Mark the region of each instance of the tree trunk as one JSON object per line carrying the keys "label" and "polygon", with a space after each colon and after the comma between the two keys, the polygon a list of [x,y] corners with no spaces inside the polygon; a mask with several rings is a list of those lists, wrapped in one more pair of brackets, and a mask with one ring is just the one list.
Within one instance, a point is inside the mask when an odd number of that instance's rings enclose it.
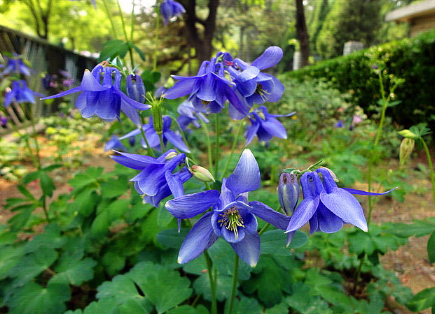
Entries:
{"label": "tree trunk", "polygon": [[309,45],[309,37],[308,30],[306,24],[304,11],[303,0],[296,0],[296,32],[297,38],[300,44],[301,58],[301,67],[308,65],[310,52]]}

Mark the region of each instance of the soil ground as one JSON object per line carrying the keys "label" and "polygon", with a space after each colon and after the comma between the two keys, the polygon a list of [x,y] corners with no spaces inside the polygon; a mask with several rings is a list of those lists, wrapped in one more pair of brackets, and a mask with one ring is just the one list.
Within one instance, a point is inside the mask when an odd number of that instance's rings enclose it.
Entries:
{"label": "soil ground", "polygon": [[[405,286],[410,287],[415,294],[423,289],[435,286],[435,267],[429,263],[426,246],[429,236],[418,238],[412,237],[407,245],[403,246],[397,251],[388,253],[381,259],[384,267],[395,272]],[[419,191],[406,194],[404,203],[402,203],[390,198],[384,198],[375,204],[372,220],[374,223],[393,222],[401,222],[408,223],[414,220],[435,216],[435,211],[432,199],[431,184],[429,176],[420,176],[410,179],[409,183],[423,188]],[[108,153],[104,153],[102,149],[97,147],[102,147],[102,143],[98,143],[98,137],[92,137],[79,144],[84,162],[79,169],[72,169],[67,172],[58,172],[54,179],[57,185],[57,189],[53,198],[62,193],[68,192],[71,188],[67,182],[76,172],[89,166],[102,166],[107,172],[113,169],[114,163],[110,158]],[[5,199],[12,197],[21,197],[16,187],[16,182],[6,181],[0,177],[0,223],[5,223],[14,214],[4,210]],[[45,139],[40,136],[39,140],[42,144],[42,158],[48,158],[53,155],[56,148],[44,145]],[[409,166],[417,168],[418,163],[427,164],[423,154],[414,159]],[[39,194],[39,185],[36,181],[28,185],[32,193]],[[357,184],[352,188],[367,189],[365,184]],[[388,167],[398,167],[397,161],[393,161]],[[27,163],[30,172],[32,170],[31,164]],[[405,309],[397,313],[408,313]],[[367,204],[363,202],[363,208],[367,208]],[[421,313],[430,313],[430,309]]]}

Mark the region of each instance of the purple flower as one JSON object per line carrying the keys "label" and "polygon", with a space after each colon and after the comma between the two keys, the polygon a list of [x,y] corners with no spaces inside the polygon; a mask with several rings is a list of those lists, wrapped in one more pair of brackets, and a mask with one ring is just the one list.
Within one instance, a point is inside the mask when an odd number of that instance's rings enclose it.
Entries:
{"label": "purple flower", "polygon": [[2,127],[6,126],[8,121],[6,117],[2,116],[0,118],[0,124]]}
{"label": "purple flower", "polygon": [[189,219],[212,208],[212,211],[207,212],[200,218],[187,235],[180,249],[178,260],[181,264],[186,263],[198,257],[207,249],[221,236],[230,244],[243,261],[252,266],[256,266],[260,253],[260,238],[257,231],[257,221],[256,216],[270,223],[276,227],[285,230],[290,218],[275,211],[261,202],[248,202],[248,192],[256,190],[260,187],[260,173],[258,165],[251,151],[246,149],[243,153],[233,173],[227,179],[223,179],[221,191],[213,190],[177,197],[167,202],[166,207],[177,219]]}
{"label": "purple flower", "polygon": [[185,11],[184,7],[179,3],[175,1],[171,0],[165,0],[161,3],[160,8],[160,13],[163,20],[164,25],[166,26],[173,17],[181,17],[182,15]]}
{"label": "purple flower", "polygon": [[186,155],[182,154],[177,154],[175,150],[170,150],[157,158],[135,154],[117,152],[121,155],[115,156],[111,158],[120,164],[133,169],[142,171],[129,181],[134,181],[134,186],[137,192],[143,197],[144,201],[158,207],[161,200],[171,195],[175,197],[181,197],[184,193],[183,183],[190,179],[192,175],[185,166],[173,174],[177,167],[185,162]]}
{"label": "purple flower", "polygon": [[212,113],[219,113],[224,107],[225,102],[228,100],[230,104],[230,113],[233,108],[245,117],[249,111],[249,106],[243,102],[232,88],[234,84],[225,77],[225,72],[223,60],[218,62],[216,57],[209,61],[204,61],[199,70],[197,76],[191,77],[171,76],[175,79],[179,81],[162,96],[169,99],[178,98],[190,94],[189,99],[197,111],[202,112],[208,111]]}
{"label": "purple flower", "polygon": [[336,128],[344,128],[344,124],[342,120],[340,120],[333,126]]}
{"label": "purple flower", "polygon": [[146,110],[150,108],[150,105],[145,105],[134,100],[125,95],[120,89],[121,77],[121,73],[116,68],[99,64],[92,71],[86,70],[80,86],[74,88],[64,92],[51,96],[42,99],[59,98],[77,92],[81,92],[76,102],[76,107],[81,110],[81,114],[85,119],[95,115],[105,120],[110,121],[115,119],[119,119],[121,109],[136,125],[139,119],[137,110]]}
{"label": "purple flower", "polygon": [[22,74],[26,76],[30,76],[31,72],[30,68],[26,65],[25,64],[21,58],[17,57],[18,58],[12,58],[8,59],[6,66],[4,66],[4,69],[2,73],[4,75],[10,74],[14,74],[18,75]]}
{"label": "purple flower", "polygon": [[[172,120],[170,116],[163,116],[163,128],[162,135],[165,146],[169,140],[175,147],[187,153],[191,152],[183,141],[182,137],[170,129]],[[151,116],[148,124],[142,125],[142,128],[145,133],[148,142],[150,146],[155,149],[159,150],[160,146],[160,141],[157,133],[154,128],[152,117]],[[121,140],[127,138],[141,134],[140,129],[136,129],[120,138]],[[146,147],[144,140],[141,144]]]}
{"label": "purple flower", "polygon": [[17,80],[19,81],[13,81],[12,83],[12,87],[10,91],[6,93],[4,103],[5,107],[8,107],[14,100],[18,103],[30,103],[34,104],[35,103],[35,99],[34,95],[37,94],[35,95],[43,96],[42,95],[33,91],[27,87],[26,81],[22,80]]}
{"label": "purple flower", "polygon": [[249,118],[251,123],[251,127],[248,127],[245,135],[246,139],[246,145],[249,145],[252,141],[256,134],[259,140],[260,141],[267,142],[271,140],[274,136],[279,138],[286,139],[287,137],[287,133],[283,125],[275,118],[280,117],[286,117],[291,116],[295,114],[295,112],[290,113],[285,115],[277,115],[269,114],[267,108],[264,106],[260,106],[251,113]]}
{"label": "purple flower", "polygon": [[179,105],[177,110],[180,115],[177,120],[178,123],[183,131],[186,130],[187,126],[191,123],[197,128],[201,127],[200,123],[197,121],[200,119],[205,123],[209,123],[209,121],[205,116],[203,113],[199,112],[196,111],[191,102],[187,101],[184,101]]}
{"label": "purple flower", "polygon": [[283,58],[283,52],[281,48],[276,46],[271,46],[265,50],[263,54],[254,61],[251,65],[238,58],[235,58],[228,70],[234,81],[240,94],[245,98],[249,106],[251,107],[255,104],[264,104],[266,101],[273,102],[279,101],[284,91],[284,86],[278,79],[271,75],[260,71],[276,65]]}
{"label": "purple flower", "polygon": [[115,149],[119,149],[125,151],[127,151],[126,150],[125,146],[121,143],[118,136],[114,135],[112,135],[110,139],[106,144],[104,148],[104,152]]}
{"label": "purple flower", "polygon": [[126,82],[127,95],[132,99],[140,103],[144,103],[145,101],[145,97],[146,89],[141,77],[138,75],[134,75],[132,74],[127,76]]}
{"label": "purple flower", "polygon": [[[351,194],[366,195],[385,195],[393,190],[382,193],[373,193],[357,190],[339,188],[334,180],[330,170],[325,168],[320,168],[315,172],[307,172],[303,174],[300,180],[303,193],[303,199],[292,215],[286,230],[289,235],[290,239],[296,231],[308,222],[310,223],[310,233],[317,231],[321,231],[327,233],[333,233],[339,231],[345,223],[350,223],[364,231],[368,230],[367,224],[362,207],[356,198]],[[322,183],[319,173],[324,178]]]}

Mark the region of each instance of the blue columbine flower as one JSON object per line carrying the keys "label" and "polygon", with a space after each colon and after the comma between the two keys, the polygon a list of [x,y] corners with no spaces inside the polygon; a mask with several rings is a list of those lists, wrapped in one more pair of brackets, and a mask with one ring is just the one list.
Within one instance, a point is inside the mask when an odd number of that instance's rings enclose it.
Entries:
{"label": "blue columbine flower", "polygon": [[261,71],[277,64],[283,58],[283,52],[281,48],[276,46],[271,46],[266,49],[263,54],[254,61],[251,65],[238,58],[235,58],[228,70],[234,81],[240,94],[245,98],[249,106],[251,107],[255,104],[264,104],[266,101],[273,102],[279,101],[284,91],[284,86],[278,79],[271,75],[266,73],[262,73]]}
{"label": "blue columbine flower", "polygon": [[140,103],[128,97],[120,90],[121,74],[118,69],[108,66],[104,63],[96,66],[92,71],[86,70],[82,80],[81,85],[70,90],[51,96],[42,99],[59,98],[77,92],[81,92],[76,102],[76,107],[81,110],[81,114],[85,119],[95,115],[105,120],[110,121],[115,119],[119,119],[121,109],[137,125],[137,110],[148,110],[151,106]]}
{"label": "blue columbine flower", "polygon": [[104,148],[104,150],[105,152],[110,150],[119,149],[125,151],[127,151],[126,150],[125,146],[121,143],[119,137],[116,135],[112,135],[110,139],[106,144]]}
{"label": "blue columbine flower", "polygon": [[43,95],[33,91],[27,87],[26,81],[22,80],[17,80],[19,81],[13,81],[12,83],[12,87],[10,91],[6,93],[4,101],[4,106],[7,107],[14,101],[18,103],[30,103],[34,104],[35,103],[35,99],[34,94],[41,96]]}
{"label": "blue columbine flower", "polygon": [[198,123],[198,119],[200,119],[205,123],[209,123],[209,121],[203,113],[199,112],[197,112],[190,101],[184,101],[179,105],[177,110],[180,115],[177,119],[177,121],[183,131],[185,131],[188,125],[191,123],[197,128],[201,126],[199,122]]}
{"label": "blue columbine flower", "polygon": [[179,81],[162,96],[169,99],[178,98],[190,94],[189,99],[197,111],[202,112],[208,111],[212,113],[219,113],[224,107],[225,102],[228,100],[230,104],[230,110],[232,105],[241,115],[246,116],[250,108],[245,104],[241,100],[232,87],[234,84],[225,77],[225,67],[223,58],[212,58],[212,60],[203,62],[198,72],[197,76],[191,77],[171,76],[175,79]]}
{"label": "blue columbine flower", "polygon": [[[364,231],[368,230],[367,224],[362,207],[356,198],[351,194],[368,195],[385,195],[393,190],[382,193],[374,193],[351,189],[347,189],[339,188],[334,180],[330,170],[325,168],[320,168],[315,172],[307,172],[302,175],[300,181],[303,193],[303,199],[292,215],[286,231],[290,237],[300,228],[308,222],[310,223],[310,233],[317,231],[321,231],[327,233],[333,233],[339,231],[345,223],[350,223]],[[324,178],[322,183],[319,173]]]}
{"label": "blue columbine flower", "polygon": [[160,13],[162,17],[164,25],[166,26],[173,17],[180,17],[185,11],[184,7],[179,3],[175,1],[171,0],[165,0],[161,3],[160,8]]}
{"label": "blue columbine flower", "polygon": [[184,193],[183,183],[190,179],[192,175],[185,166],[177,172],[173,173],[178,166],[184,163],[186,158],[185,154],[177,154],[175,150],[170,150],[157,158],[135,154],[123,153],[119,152],[118,156],[112,156],[112,159],[124,166],[137,170],[142,170],[139,174],[130,180],[134,182],[134,186],[136,190],[143,198],[145,203],[149,203],[156,207],[158,207],[161,200],[172,194],[175,197],[181,197]]}
{"label": "blue columbine flower", "polygon": [[276,227],[285,230],[290,218],[275,211],[261,202],[248,202],[248,192],[256,190],[260,187],[260,173],[257,161],[250,150],[246,149],[243,153],[233,173],[227,179],[223,179],[221,191],[211,190],[175,198],[166,203],[166,207],[177,219],[189,219],[212,208],[212,211],[207,212],[200,218],[187,235],[180,249],[178,260],[181,264],[186,263],[198,257],[207,249],[221,236],[231,245],[240,258],[253,267],[257,264],[260,253],[260,238],[257,231],[257,221],[256,216],[270,223]]}
{"label": "blue columbine flower", "polygon": [[264,106],[260,106],[251,113],[249,118],[251,123],[251,127],[248,127],[245,135],[246,139],[246,145],[249,145],[252,141],[255,135],[259,136],[258,137],[259,141],[267,142],[271,140],[274,136],[279,138],[286,139],[287,137],[287,133],[283,125],[275,118],[280,117],[286,117],[291,116],[295,114],[295,112],[290,113],[285,115],[279,115],[269,114],[267,108]]}
{"label": "blue columbine flower", "polygon": [[18,75],[22,74],[26,76],[30,76],[31,72],[30,68],[24,63],[23,59],[16,57],[17,58],[12,58],[8,59],[6,66],[1,66],[5,68],[4,69],[2,73],[2,75],[14,74]]}
{"label": "blue columbine flower", "polygon": [[[183,141],[182,137],[178,134],[170,129],[172,121],[170,116],[163,116],[163,128],[162,135],[164,144],[166,145],[168,141],[174,145],[177,148],[187,153],[191,152]],[[154,128],[153,121],[152,117],[150,117],[149,123],[142,125],[142,128],[145,133],[148,142],[151,148],[159,150],[160,148],[160,141],[157,133]],[[120,138],[121,139],[127,138],[141,134],[140,129],[136,129]],[[146,148],[145,142],[143,140],[142,145]]]}

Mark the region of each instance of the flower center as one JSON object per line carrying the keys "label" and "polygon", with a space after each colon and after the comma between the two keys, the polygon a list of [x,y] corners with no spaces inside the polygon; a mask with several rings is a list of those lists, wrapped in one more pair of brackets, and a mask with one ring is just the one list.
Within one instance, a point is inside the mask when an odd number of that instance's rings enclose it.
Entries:
{"label": "flower center", "polygon": [[201,100],[201,102],[203,105],[207,105],[211,102],[209,101]]}
{"label": "flower center", "polygon": [[257,83],[257,86],[255,92],[256,93],[264,100],[266,101],[268,97],[269,93],[267,91],[263,89],[263,85],[259,83]]}
{"label": "flower center", "polygon": [[238,210],[234,207],[231,207],[230,209],[221,214],[218,215],[222,217],[218,222],[219,224],[220,222],[220,227],[225,226],[226,229],[231,231],[234,232],[236,240],[238,237],[238,227],[244,227],[243,219],[240,214]]}

